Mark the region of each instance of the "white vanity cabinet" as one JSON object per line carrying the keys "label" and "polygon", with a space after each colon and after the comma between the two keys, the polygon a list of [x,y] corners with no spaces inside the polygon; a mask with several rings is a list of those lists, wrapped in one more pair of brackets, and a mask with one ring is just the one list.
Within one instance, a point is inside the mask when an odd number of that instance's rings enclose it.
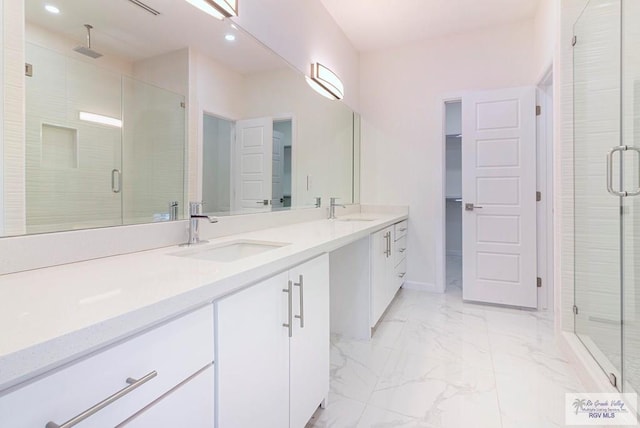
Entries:
{"label": "white vanity cabinet", "polygon": [[389,304],[392,300],[397,290],[394,276],[395,258],[393,245],[395,241],[394,236],[394,227],[390,226],[371,235],[371,300],[370,327],[374,327],[377,323]]}
{"label": "white vanity cabinet", "polygon": [[396,284],[396,290],[404,284],[406,273],[407,240],[408,222],[407,220],[394,224],[394,241],[393,245],[394,261],[394,280]]}
{"label": "white vanity cabinet", "polygon": [[329,388],[329,256],[325,254],[216,302],[216,322],[217,428],[251,428],[257,426],[264,428],[303,428],[327,395]]}
{"label": "white vanity cabinet", "polygon": [[[211,368],[214,354],[213,332],[214,328],[213,305],[209,305],[196,310],[109,348],[98,352],[0,397],[0,427],[23,428],[53,428],[76,418],[83,419],[76,426],[81,427],[112,427],[117,426],[134,415],[139,416],[131,422],[133,426],[169,426],[165,424],[157,425],[145,425],[140,422],[158,415],[172,415],[173,420],[185,418],[194,422],[191,426],[208,427],[213,426],[215,399],[212,379],[195,378],[194,374],[208,371],[213,376]],[[192,415],[192,406],[185,405],[197,400],[205,406]],[[106,400],[112,402],[104,407],[98,405]]]}
{"label": "white vanity cabinet", "polygon": [[371,304],[370,327],[375,327],[382,315],[393,299],[399,288],[403,285],[406,272],[406,262],[407,238],[408,222],[405,220],[372,234],[371,241]]}

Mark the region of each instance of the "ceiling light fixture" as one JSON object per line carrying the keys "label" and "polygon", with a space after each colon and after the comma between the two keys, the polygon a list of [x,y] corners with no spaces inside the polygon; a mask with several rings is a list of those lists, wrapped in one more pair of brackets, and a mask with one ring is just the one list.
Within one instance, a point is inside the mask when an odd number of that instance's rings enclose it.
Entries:
{"label": "ceiling light fixture", "polygon": [[339,100],[344,97],[344,86],[341,80],[333,71],[319,63],[313,63],[311,66],[311,76],[306,78],[307,83],[318,93],[330,99]]}
{"label": "ceiling light fixture", "polygon": [[44,7],[46,11],[52,14],[58,14],[60,13],[60,9],[54,5],[48,4],[44,6]]}
{"label": "ceiling light fixture", "polygon": [[237,16],[238,14],[238,9],[237,0],[185,0],[190,4],[216,18],[221,20],[226,17]]}
{"label": "ceiling light fixture", "polygon": [[230,42],[235,41],[236,39],[235,35],[231,34],[226,34],[225,36],[225,40],[229,41]]}
{"label": "ceiling light fixture", "polygon": [[80,120],[99,124],[113,127],[122,128],[122,120],[107,116],[91,113],[80,111],[79,114],[79,118]]}

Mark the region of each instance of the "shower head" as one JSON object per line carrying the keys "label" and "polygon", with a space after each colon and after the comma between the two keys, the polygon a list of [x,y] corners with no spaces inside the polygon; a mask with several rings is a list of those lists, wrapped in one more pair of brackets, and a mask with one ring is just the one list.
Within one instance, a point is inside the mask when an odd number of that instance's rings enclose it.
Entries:
{"label": "shower head", "polygon": [[103,56],[102,54],[96,51],[91,48],[91,31],[94,27],[89,24],[85,24],[85,28],[87,29],[87,46],[78,46],[73,49],[74,51],[89,57],[95,59],[99,58]]}

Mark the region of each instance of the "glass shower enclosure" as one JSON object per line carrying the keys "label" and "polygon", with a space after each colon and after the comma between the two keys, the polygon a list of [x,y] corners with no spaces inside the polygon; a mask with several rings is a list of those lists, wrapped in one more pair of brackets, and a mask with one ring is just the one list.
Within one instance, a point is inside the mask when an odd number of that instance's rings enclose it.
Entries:
{"label": "glass shower enclosure", "polygon": [[635,51],[640,44],[640,3],[635,0],[590,0],[575,24],[573,45],[574,96],[574,296],[575,332],[617,389],[624,392],[640,392],[640,288],[637,258],[640,252],[640,57]]}

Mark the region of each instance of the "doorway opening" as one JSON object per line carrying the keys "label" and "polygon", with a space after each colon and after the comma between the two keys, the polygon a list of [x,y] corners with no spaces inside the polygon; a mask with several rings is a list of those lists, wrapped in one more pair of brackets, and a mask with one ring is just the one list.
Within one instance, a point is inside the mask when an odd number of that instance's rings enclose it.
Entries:
{"label": "doorway opening", "polygon": [[445,248],[446,252],[445,285],[445,291],[451,291],[455,289],[462,291],[462,269],[463,265],[462,254],[462,143],[462,102],[458,100],[445,103]]}
{"label": "doorway opening", "polygon": [[272,206],[275,208],[284,208],[292,206],[292,152],[293,132],[292,119],[287,119],[283,120],[275,120],[273,124],[273,162],[272,195]]}

